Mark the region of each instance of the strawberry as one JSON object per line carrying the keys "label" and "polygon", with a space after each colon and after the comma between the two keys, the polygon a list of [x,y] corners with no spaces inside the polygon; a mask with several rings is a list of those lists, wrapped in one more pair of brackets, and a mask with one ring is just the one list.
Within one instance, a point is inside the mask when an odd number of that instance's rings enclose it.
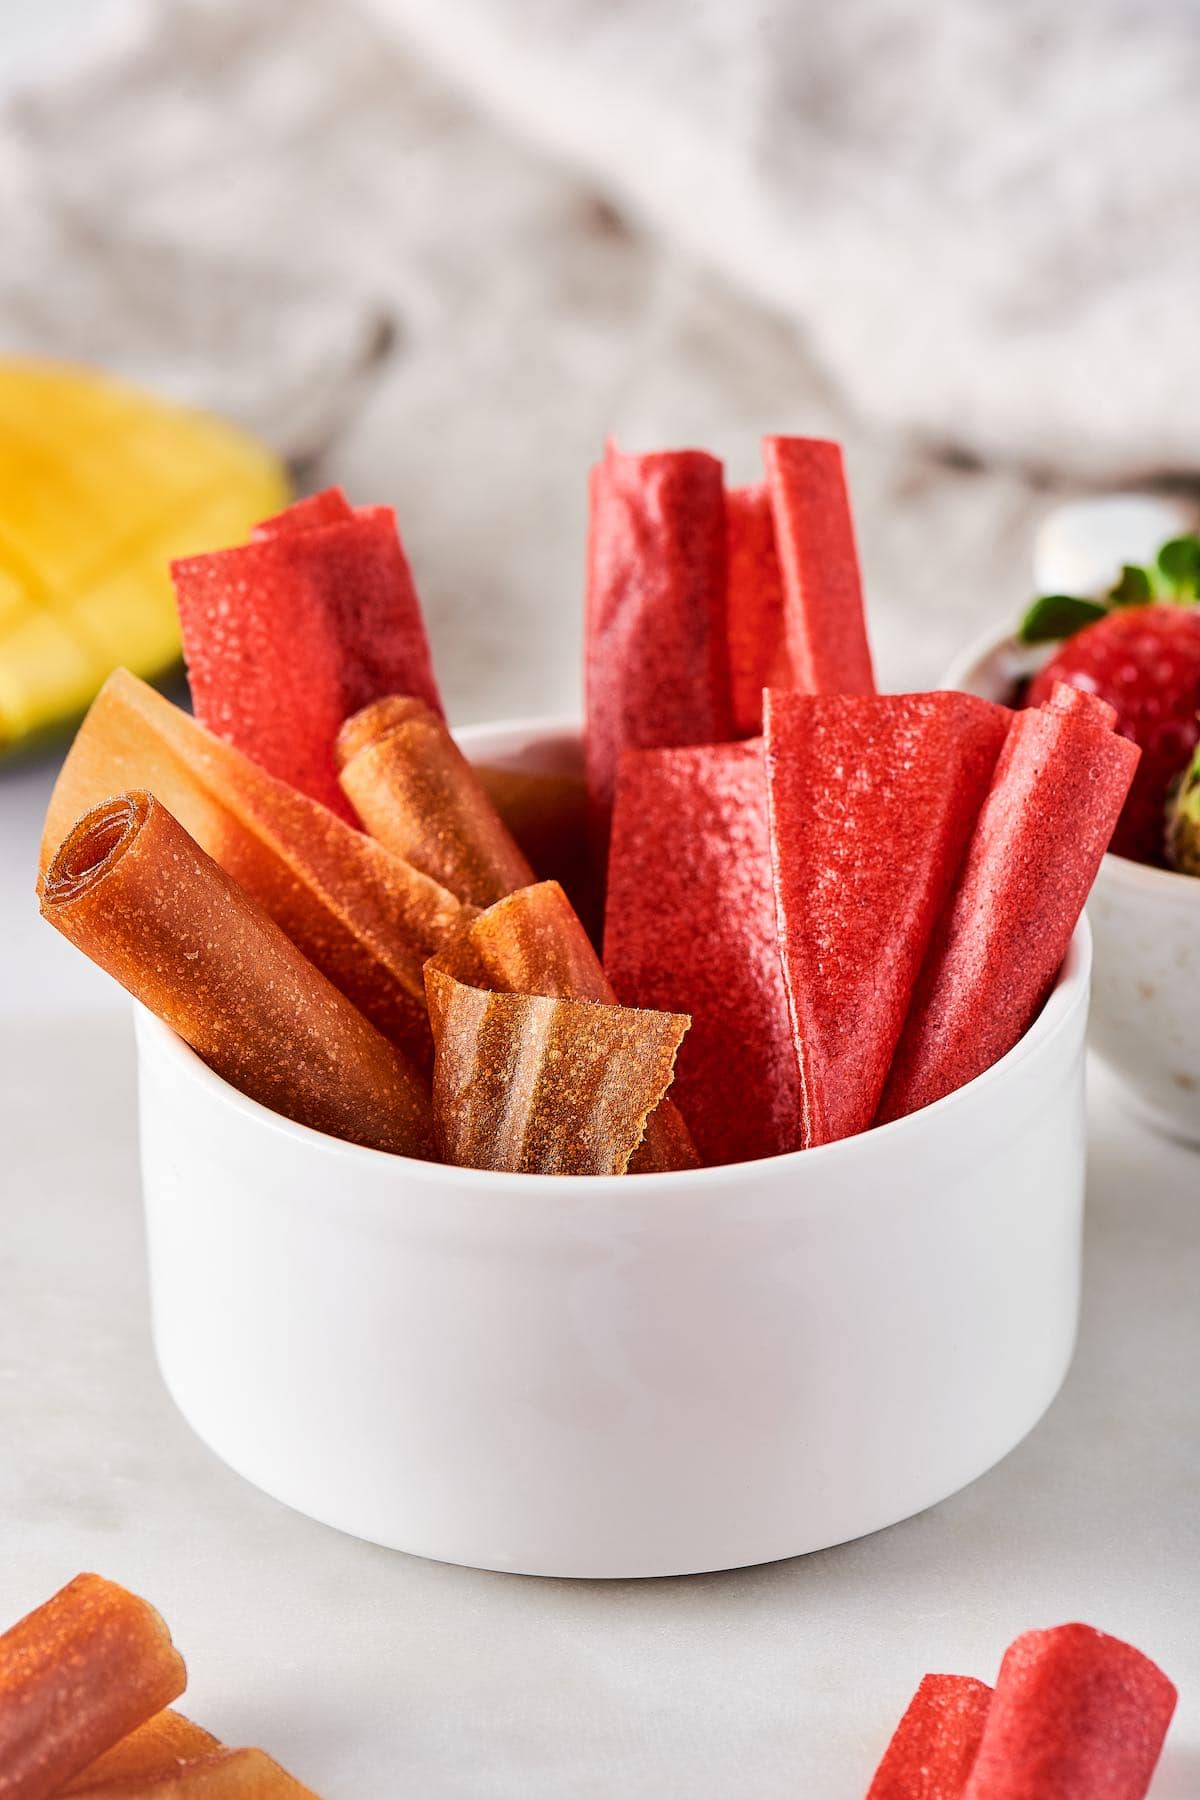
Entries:
{"label": "strawberry", "polygon": [[1098,695],[1117,710],[1117,729],[1140,746],[1143,754],[1110,848],[1138,862],[1164,863],[1165,806],[1169,788],[1191,757],[1200,738],[1200,605],[1152,604],[1120,606],[1070,637],[1028,686],[1027,704],[1038,705],[1049,698],[1054,682],[1065,682]]}

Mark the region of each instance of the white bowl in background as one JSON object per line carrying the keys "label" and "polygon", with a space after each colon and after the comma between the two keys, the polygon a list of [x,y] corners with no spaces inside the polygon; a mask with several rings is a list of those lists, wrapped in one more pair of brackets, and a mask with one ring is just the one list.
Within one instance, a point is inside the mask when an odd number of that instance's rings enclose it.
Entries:
{"label": "white bowl in background", "polygon": [[[390,1156],[324,1136],[269,1112],[225,1084],[158,1020],[137,1009],[142,1157],[155,1340],[165,1382],[193,1428],[235,1471],[292,1507],[360,1537],[424,1556],[500,1570],[575,1577],[663,1576],[771,1561],[858,1537],[926,1508],[983,1474],[1031,1429],[1057,1392],[1071,1357],[1077,1323],[1084,1160],[1084,1054],[1091,939],[1082,921],[1053,994],[1025,1038],[989,1072],[924,1111],[841,1143],[729,1168],[621,1178],[496,1175]],[[530,723],[461,733],[475,758],[534,766],[575,754],[567,729]]]}
{"label": "white bowl in background", "polygon": [[[1154,1128],[1192,1143],[1200,1143],[1200,879],[1148,866],[1111,853],[1104,856],[1087,908],[1096,942],[1090,1032],[1091,1046],[1118,1079],[1121,1094],[1132,1109]],[[1055,646],[1030,651],[1011,637],[992,634],[969,649],[947,672],[943,685],[994,700],[1010,701],[1015,683],[1047,661]]]}

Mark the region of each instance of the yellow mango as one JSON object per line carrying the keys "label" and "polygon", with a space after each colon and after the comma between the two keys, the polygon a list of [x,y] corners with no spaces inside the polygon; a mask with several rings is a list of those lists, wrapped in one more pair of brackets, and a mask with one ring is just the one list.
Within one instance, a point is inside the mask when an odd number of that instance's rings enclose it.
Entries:
{"label": "yellow mango", "polygon": [[90,368],[0,357],[0,753],[32,735],[66,723],[84,710],[113,668],[121,664],[152,680],[179,660],[180,641],[168,560],[242,541],[255,521],[280,509],[290,494],[281,462],[256,440],[222,420],[172,404]]}

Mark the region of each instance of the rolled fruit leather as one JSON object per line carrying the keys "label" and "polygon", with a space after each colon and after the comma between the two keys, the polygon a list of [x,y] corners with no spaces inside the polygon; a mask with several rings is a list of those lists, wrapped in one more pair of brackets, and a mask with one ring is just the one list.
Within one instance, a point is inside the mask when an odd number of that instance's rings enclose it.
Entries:
{"label": "rolled fruit leather", "polygon": [[78,1800],[318,1800],[317,1796],[258,1748],[218,1748],[198,1758],[174,1762],[144,1773],[107,1775],[95,1782],[62,1791]]}
{"label": "rolled fruit leather", "polygon": [[429,1102],[418,1071],[318,971],[252,899],[193,841],[163,805],[142,791],[113,797],[77,822],[54,857],[41,887],[42,916],[182,1037],[215,1072],[244,1094],[291,1120],[358,1144],[419,1157],[434,1156]]}
{"label": "rolled fruit leather", "polygon": [[866,1796],[866,1800],[960,1800],[981,1740],[992,1696],[991,1688],[974,1678],[929,1673],[923,1677],[890,1742]]}
{"label": "rolled fruit leather", "polygon": [[537,878],[493,805],[475,771],[459,749],[441,717],[419,700],[393,695],[373,703],[346,720],[338,734],[334,752],[341,784],[360,820],[373,837],[467,903],[484,908],[518,888],[532,884]]}
{"label": "rolled fruit leather", "polygon": [[1114,732],[1115,712],[1097,697],[1060,682],[1047,705],[1015,714],[956,882],[930,945],[880,1107],[879,1121],[895,1119],[938,1100],[985,1071],[1017,1043],[1031,1025],[1049,994],[1122,808],[1140,755],[1137,746]]}
{"label": "rolled fruit leather", "polygon": [[637,1169],[694,1166],[694,1152],[676,1112],[664,1100],[688,1018],[624,1008],[614,1004],[585,934],[556,883],[521,889],[476,919],[457,942],[426,966],[435,1041],[434,1108],[441,1148],[447,1160],[464,1166],[521,1172],[572,1174],[624,1174],[638,1156]]}
{"label": "rolled fruit leather", "polygon": [[433,1055],[422,973],[424,961],[460,930],[470,914],[457,897],[206,731],[197,722],[126,671],[117,671],[104,686],[76,735],[55,785],[45,823],[41,855],[42,870],[77,818],[113,794],[132,789],[151,791],[192,836],[276,922],[306,956],[381,1032],[427,1068]]}
{"label": "rolled fruit leather", "polygon": [[186,1685],[186,1669],[159,1614],[141,1598],[94,1574],[81,1574],[0,1637],[0,1797],[4,1800],[48,1800],[72,1777],[177,1697]]}

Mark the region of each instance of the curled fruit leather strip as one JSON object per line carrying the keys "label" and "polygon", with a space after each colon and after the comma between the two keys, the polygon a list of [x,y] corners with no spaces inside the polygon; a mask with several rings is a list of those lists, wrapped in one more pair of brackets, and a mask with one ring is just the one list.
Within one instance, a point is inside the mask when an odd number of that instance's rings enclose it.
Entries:
{"label": "curled fruit leather strip", "polygon": [[348,518],[313,524],[331,508],[309,506],[300,529],[284,527],[278,519],[248,544],[173,562],[172,567],[192,699],[200,722],[270,772],[353,823],[352,813],[339,787],[333,757],[334,738],[343,720],[375,698],[392,693],[411,694],[441,713],[420,607],[391,509],[380,507],[354,509]]}
{"label": "curled fruit leather strip", "polygon": [[811,694],[872,694],[875,689],[856,546],[841,447],[834,442],[794,437],[768,437],[762,441],[785,599],[787,653],[794,687]]}
{"label": "curled fruit leather strip", "polygon": [[61,1790],[64,1795],[75,1795],[117,1780],[138,1780],[176,1771],[178,1765],[211,1755],[225,1748],[216,1737],[175,1710],[168,1708],[155,1715],[90,1764]]}
{"label": "curled fruit leather strip", "polygon": [[[479,915],[452,947],[452,972],[458,980],[480,990],[597,1002],[612,1007],[619,1003],[586,931],[559,884],[550,880],[518,891]],[[646,1120],[644,1136],[629,1163],[629,1173],[647,1173],[697,1167],[699,1160],[686,1125],[670,1099],[664,1098]]]}
{"label": "curled fruit leather strip", "polygon": [[613,821],[604,941],[604,966],[622,1003],[691,1014],[693,1026],[680,1053],[673,1096],[694,1137],[703,1163],[726,1163],[794,1150],[801,1146],[801,1092],[779,950],[769,842],[767,792],[762,741],[628,753],[623,757]]}
{"label": "curled fruit leather strip", "polygon": [[1112,730],[1116,715],[1102,700],[1065,684],[1056,684],[1048,704],[1015,714],[957,881],[931,944],[878,1114],[883,1121],[910,1113],[950,1093],[989,1068],[1018,1042],[1036,1017],[1052,987],[1129,788],[1139,755],[1138,747]]}
{"label": "curled fruit leather strip", "polygon": [[318,1800],[312,1792],[258,1748],[236,1749],[221,1747],[200,1758],[164,1765],[159,1771],[109,1778],[65,1791],[78,1800]]}
{"label": "curled fruit leather strip", "polygon": [[42,868],[78,817],[113,794],[136,788],[152,792],[194,838],[263,908],[314,964],[387,1036],[428,1067],[432,1054],[422,972],[424,961],[461,928],[467,915],[457,898],[313,801],[273,777],[124,670],[108,680],[75,737],[51,797],[42,844]]}
{"label": "curled fruit leather strip", "polygon": [[703,451],[683,450],[639,456],[622,454],[611,445],[591,476],[586,609],[586,775],[596,845],[605,845],[620,756],[625,749],[719,742],[733,737],[725,574],[725,505],[721,463]]}
{"label": "curled fruit leather strip", "polygon": [[902,1718],[872,1781],[866,1800],[960,1800],[982,1736],[993,1692],[984,1682],[956,1675],[926,1674]]}
{"label": "curled fruit leather strip", "polygon": [[[571,911],[557,883],[522,889],[472,922],[460,939],[425,967],[435,1045],[434,1112],[439,1145],[446,1160],[464,1166],[514,1172],[569,1174],[624,1174],[672,1080],[676,1054],[689,1022],[687,1017],[621,1007],[602,998],[606,984],[591,972],[592,951],[581,925],[564,934],[563,917]],[[572,989],[570,995],[526,991],[535,985]],[[573,997],[590,986],[592,997]]]}
{"label": "curled fruit leather strip", "polygon": [[256,903],[194,842],[162,804],[142,791],[113,797],[77,822],[54,857],[41,886],[42,916],[181,1036],[214,1071],[246,1095],[288,1118],[361,1145],[418,1156],[433,1154],[429,1103],[418,1072],[314,966]]}
{"label": "curled fruit leather strip", "polygon": [[112,1746],[175,1699],[186,1685],[186,1669],[159,1614],[142,1599],[94,1574],[82,1574],[0,1637],[0,1792],[6,1800],[45,1800]]}
{"label": "curled fruit leather strip", "polygon": [[763,691],[768,688],[795,687],[788,650],[784,593],[776,548],[770,492],[765,484],[728,490],[726,497],[726,550],[728,629],[734,736],[741,738],[758,736],[762,730]]}
{"label": "curled fruit leather strip", "polygon": [[595,924],[597,941],[602,927],[601,906],[588,848],[586,787],[582,775],[510,768],[478,763],[475,770],[485,791],[535,873],[536,880],[558,880],[589,930]]}
{"label": "curled fruit leather strip", "polygon": [[340,487],[333,486],[295,501],[278,513],[254,525],[251,535],[255,540],[274,537],[314,527],[346,522],[353,518],[355,510]]}
{"label": "curled fruit leather strip", "polygon": [[345,721],[334,747],[342,786],[360,820],[375,839],[467,902],[484,908],[516,889],[533,883],[535,875],[492,803],[473,768],[455,744],[442,718],[416,699],[392,697],[372,704]]}
{"label": "curled fruit leather strip", "polygon": [[1144,1800],[1177,1700],[1176,1688],[1151,1660],[1132,1647],[1085,1624],[1073,1623],[1046,1630],[1026,1632],[1015,1640],[1004,1656],[976,1759],[963,1791],[964,1800]]}
{"label": "curled fruit leather strip", "polygon": [[766,741],[772,855],[781,952],[802,1087],[805,1144],[821,1144],[866,1130],[874,1119],[930,938],[949,894],[1001,751],[1011,716],[1006,709],[969,695],[946,692],[897,696],[815,696],[768,691]]}

